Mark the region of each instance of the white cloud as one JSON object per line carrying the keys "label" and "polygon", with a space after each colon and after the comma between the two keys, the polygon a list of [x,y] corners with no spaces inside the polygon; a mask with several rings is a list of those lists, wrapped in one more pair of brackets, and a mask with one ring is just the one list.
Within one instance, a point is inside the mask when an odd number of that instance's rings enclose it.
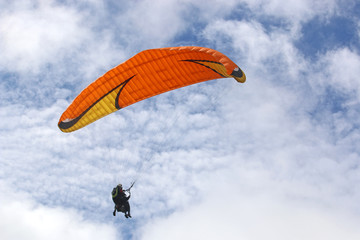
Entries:
{"label": "white cloud", "polygon": [[[24,75],[13,81],[12,85],[20,84],[34,91],[39,91],[31,88],[42,86],[40,95],[49,88],[53,88],[59,85],[76,82],[79,91],[107,69],[111,68],[123,61],[125,55],[123,49],[117,45],[115,38],[116,34],[110,26],[98,28],[103,19],[103,11],[107,10],[101,7],[101,4],[89,2],[86,8],[81,5],[68,5],[59,3],[55,1],[17,1],[17,3],[9,3],[2,11],[0,26],[0,33],[2,37],[0,41],[0,50],[2,54],[0,61],[2,71]],[[99,13],[98,19],[91,17],[95,8]],[[34,84],[29,84],[30,80]]]}
{"label": "white cloud", "polygon": [[360,58],[359,54],[347,48],[328,51],[321,59],[317,67],[322,75],[319,82],[324,85],[330,85],[336,89],[343,92],[347,94],[352,94],[354,91],[360,101],[360,83],[358,77],[360,74]]}
{"label": "white cloud", "polygon": [[181,1],[166,1],[162,0],[152,1],[145,0],[143,1],[136,1],[129,3],[121,14],[117,15],[115,19],[122,36],[121,37],[132,51],[138,51],[149,48],[154,48],[166,45],[174,36],[185,29],[185,22],[182,18],[183,11],[185,11],[184,6]]}
{"label": "white cloud", "polygon": [[38,240],[45,239],[119,239],[116,234],[116,230],[113,226],[104,224],[97,222],[92,222],[83,218],[79,212],[73,209],[65,209],[60,207],[52,208],[37,204],[29,199],[28,193],[20,191],[16,191],[10,190],[1,182],[0,188],[1,192],[0,200],[1,204],[0,211],[0,238],[4,240],[19,239],[29,240],[34,239]]}
{"label": "white cloud", "polygon": [[219,198],[210,196],[206,202],[199,205],[195,203],[183,212],[176,213],[164,219],[158,219],[144,227],[141,239],[234,239],[238,240],[244,239],[248,240],[257,239],[276,239],[280,240],[284,239],[330,239],[334,239],[345,238],[350,240],[354,240],[360,238],[360,232],[357,224],[360,220],[355,218],[350,214],[345,216],[335,210],[323,209],[320,207],[302,206],[288,201],[284,202],[278,199],[262,199],[245,196],[233,196],[225,193],[223,198]]}
{"label": "white cloud", "polygon": [[[328,202],[319,202],[303,193],[306,186],[294,182],[288,183],[273,179],[268,169],[259,169],[249,161],[249,165],[242,169],[235,167],[226,170],[213,172],[213,176],[208,176],[206,181],[202,181],[202,187],[200,191],[205,195],[202,201],[194,201],[184,209],[162,218],[155,218],[144,226],[139,234],[139,238],[144,239],[263,239],[336,239],[342,238],[351,239],[357,239],[360,235],[358,224],[360,220],[359,216],[348,211],[330,206]],[[309,190],[316,192],[317,187],[308,185]],[[292,190],[295,195],[288,195]]]}
{"label": "white cloud", "polygon": [[255,21],[248,22],[246,21],[231,21],[219,20],[206,27],[203,32],[204,37],[210,41],[214,42],[219,50],[232,50],[231,56],[246,72],[250,79],[259,75],[267,74],[268,80],[275,80],[280,79],[280,75],[288,77],[286,81],[291,81],[297,78],[300,71],[305,71],[307,64],[297,50],[293,45],[294,36],[289,31],[279,28],[269,32],[259,23]]}
{"label": "white cloud", "polygon": [[[218,19],[222,19],[233,14],[232,11],[238,7],[243,5],[242,1],[234,0],[225,1],[213,0],[207,0],[209,1],[203,0],[194,1],[188,0],[182,0],[182,2],[187,5],[187,9],[184,11],[186,15],[191,20],[195,19],[198,21],[209,24],[213,21]],[[240,15],[236,17],[241,17]],[[188,19],[184,19],[185,21]]]}
{"label": "white cloud", "polygon": [[259,0],[254,1],[244,0],[253,12],[255,12],[260,16],[264,14],[278,18],[283,18],[287,21],[297,24],[297,23],[304,22],[310,19],[316,15],[327,15],[332,14],[336,10],[337,4],[336,0],[318,0],[314,1],[308,0],[301,1],[293,0],[288,1],[274,0],[269,1]]}
{"label": "white cloud", "polygon": [[38,72],[40,68],[47,64],[54,64],[64,57],[64,49],[77,47],[89,34],[86,28],[81,27],[81,18],[74,9],[69,8],[45,1],[40,1],[33,5],[24,4],[26,8],[14,9],[8,11],[3,10],[0,23],[0,32],[2,36],[0,43],[0,47],[2,54],[1,62],[2,68],[12,71],[31,72]]}

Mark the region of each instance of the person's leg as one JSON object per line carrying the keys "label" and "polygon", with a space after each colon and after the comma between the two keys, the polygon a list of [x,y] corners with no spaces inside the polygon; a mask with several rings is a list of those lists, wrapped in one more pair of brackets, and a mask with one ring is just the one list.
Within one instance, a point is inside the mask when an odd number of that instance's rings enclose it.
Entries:
{"label": "person's leg", "polygon": [[116,216],[116,204],[114,207],[113,216]]}
{"label": "person's leg", "polygon": [[128,212],[128,217],[132,218],[131,217],[130,210],[130,206],[129,202],[126,202],[125,206],[126,208],[127,214]]}

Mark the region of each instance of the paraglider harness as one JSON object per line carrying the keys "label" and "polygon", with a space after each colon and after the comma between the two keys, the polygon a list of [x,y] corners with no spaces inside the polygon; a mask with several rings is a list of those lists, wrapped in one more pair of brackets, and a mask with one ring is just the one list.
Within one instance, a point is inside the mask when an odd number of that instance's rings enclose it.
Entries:
{"label": "paraglider harness", "polygon": [[[135,182],[133,182],[129,188],[125,190],[123,190],[124,194],[126,192],[128,192],[128,196],[126,196],[126,200],[124,203],[123,201],[121,205],[115,203],[115,206],[113,214],[114,216],[116,215],[116,211],[119,212],[125,213],[126,214],[127,209],[125,205],[129,198],[130,198],[131,194],[131,192],[130,191],[133,186]],[[112,198],[114,199],[119,193],[118,187],[115,187],[112,192]]]}

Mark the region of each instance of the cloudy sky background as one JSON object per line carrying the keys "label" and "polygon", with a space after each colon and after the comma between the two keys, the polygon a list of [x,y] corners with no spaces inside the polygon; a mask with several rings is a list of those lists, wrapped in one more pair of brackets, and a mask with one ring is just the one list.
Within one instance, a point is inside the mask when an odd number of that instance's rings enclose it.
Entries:
{"label": "cloudy sky background", "polygon": [[[225,0],[164,0],[100,1],[0,0],[0,239],[242,239],[247,240],[270,239],[360,239],[360,147],[360,18],[360,3],[355,0]],[[205,46],[223,52],[242,68],[247,76],[247,82],[241,85],[232,79],[223,79],[200,84],[164,94],[123,109],[76,132],[64,134],[57,127],[58,118],[80,91],[102,74],[144,49],[184,45]],[[132,219],[112,216],[113,204],[109,193],[119,181],[127,186],[135,180],[136,184],[132,190]]]}

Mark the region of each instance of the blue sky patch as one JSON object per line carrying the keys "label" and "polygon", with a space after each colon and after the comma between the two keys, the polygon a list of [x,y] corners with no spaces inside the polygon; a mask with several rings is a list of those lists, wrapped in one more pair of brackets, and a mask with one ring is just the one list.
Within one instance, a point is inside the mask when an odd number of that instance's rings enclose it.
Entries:
{"label": "blue sky patch", "polygon": [[302,26],[302,37],[294,45],[307,57],[313,59],[329,50],[344,47],[354,47],[359,49],[359,39],[357,27],[356,22],[350,18],[334,16],[328,20],[321,19],[320,17],[317,17]]}

